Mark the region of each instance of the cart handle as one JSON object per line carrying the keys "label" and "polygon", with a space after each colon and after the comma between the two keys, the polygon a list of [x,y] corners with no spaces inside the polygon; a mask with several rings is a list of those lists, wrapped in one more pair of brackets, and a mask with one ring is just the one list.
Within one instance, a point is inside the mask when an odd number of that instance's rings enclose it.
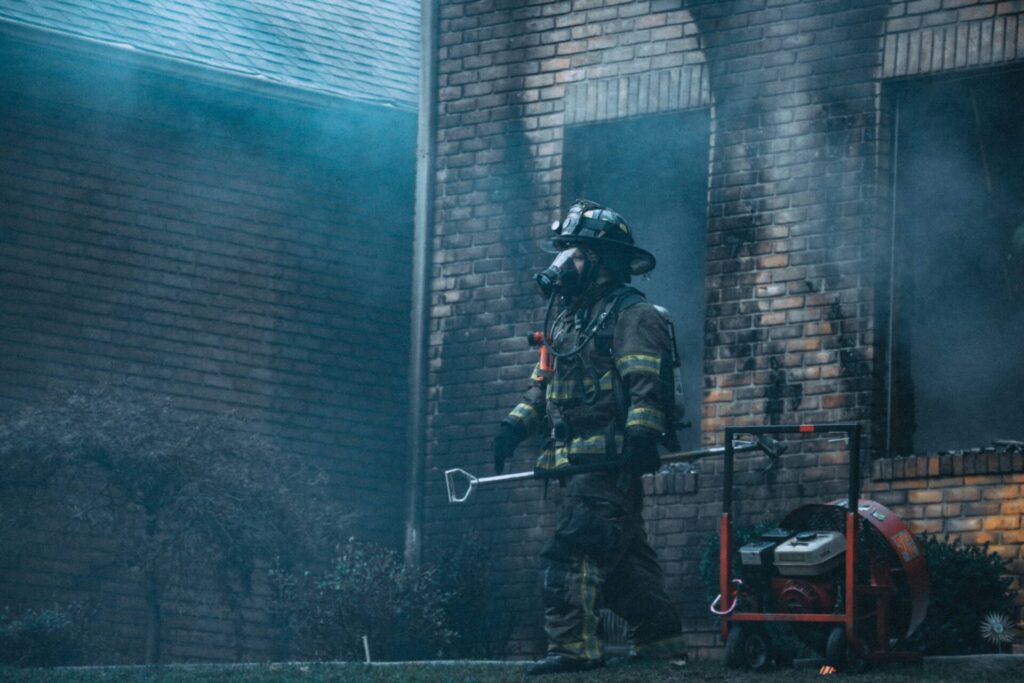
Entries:
{"label": "cart handle", "polygon": [[[738,605],[739,600],[738,589],[731,606],[724,610],[716,609],[717,605],[721,602],[722,594],[718,595],[711,604],[709,608],[712,613],[719,616],[724,616],[733,612]],[[737,578],[732,580],[732,583],[737,586],[737,589],[743,585],[743,581]]]}

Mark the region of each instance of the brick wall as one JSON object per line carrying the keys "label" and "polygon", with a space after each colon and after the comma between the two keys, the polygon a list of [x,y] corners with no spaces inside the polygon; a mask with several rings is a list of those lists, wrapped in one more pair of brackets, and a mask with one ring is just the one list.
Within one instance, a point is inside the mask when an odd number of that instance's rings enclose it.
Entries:
{"label": "brick wall", "polygon": [[[989,544],[990,549],[1008,561],[1008,573],[1014,577],[1014,588],[1019,589],[1024,575],[1024,552],[1020,498],[1024,461],[1020,453],[985,451],[943,453],[901,458],[881,458],[873,463],[872,480],[864,493],[880,501],[908,520],[915,531],[945,536],[970,544]],[[922,0],[892,3],[888,13],[882,45],[883,57],[879,77],[885,79],[979,71],[1018,66],[1024,57],[1024,4],[1019,2],[972,0]],[[1018,596],[1016,619],[1024,621],[1024,596]]]}
{"label": "brick wall", "polygon": [[[402,537],[409,318],[408,314],[415,118],[412,113],[325,100],[306,103],[193,82],[187,73],[160,76],[111,54],[67,52],[4,41],[0,143],[0,409],[14,409],[41,399],[49,389],[101,382],[126,383],[142,391],[168,394],[197,411],[238,411],[281,444],[326,468],[336,494],[358,514],[351,533],[398,546]],[[141,588],[110,567],[77,586],[84,567],[104,562],[102,539],[75,539],[4,557],[0,591],[4,604],[99,599],[105,610],[100,623],[113,629],[128,661],[141,652]],[[231,659],[236,653],[225,614],[198,589],[168,600],[166,659]],[[269,651],[266,613],[246,603],[243,657],[263,659]]]}
{"label": "brick wall", "polygon": [[[1013,589],[1020,591],[1024,575],[1024,453],[1008,451],[1000,452],[990,451],[883,459],[874,463],[872,480],[864,494],[889,507],[908,521],[914,533],[927,533],[969,544],[988,544],[989,549],[1007,561],[1007,573],[1014,578]],[[1017,595],[1016,621],[1023,619],[1024,593]]]}
{"label": "brick wall", "polygon": [[1024,54],[1024,26],[1021,22],[1022,4],[1014,1],[952,0],[920,0],[908,2],[893,2],[889,13],[884,41],[884,61],[882,71],[883,77],[897,77],[1003,64],[1017,59]]}
{"label": "brick wall", "polygon": [[[865,453],[882,456],[889,258],[889,123],[882,85],[889,78],[1017,61],[1020,3],[959,0],[900,2],[787,1],[571,0],[526,3],[441,1],[440,20],[436,192],[430,371],[426,537],[428,554],[442,555],[469,527],[483,531],[494,557],[494,585],[519,622],[512,646],[533,653],[542,641],[536,555],[550,531],[559,491],[542,498],[538,484],[480,490],[466,506],[447,505],[439,472],[452,465],[483,472],[489,468],[489,439],[499,419],[514,403],[535,358],[521,340],[543,317],[530,276],[544,261],[539,242],[560,210],[562,144],[565,126],[688,108],[712,108],[706,287],[705,391],[699,409],[704,440],[716,444],[724,426],[858,420],[866,428]],[[708,625],[696,571],[700,547],[713,528],[720,504],[720,476],[709,460],[695,486],[678,477],[651,479],[647,516],[653,540],[664,560],[671,592],[682,602],[691,629]],[[782,514],[798,504],[844,493],[844,452],[820,438],[797,447],[768,479],[752,471],[740,472],[741,518]],[[536,443],[521,448],[526,467]],[[635,226],[641,243],[645,226]]]}

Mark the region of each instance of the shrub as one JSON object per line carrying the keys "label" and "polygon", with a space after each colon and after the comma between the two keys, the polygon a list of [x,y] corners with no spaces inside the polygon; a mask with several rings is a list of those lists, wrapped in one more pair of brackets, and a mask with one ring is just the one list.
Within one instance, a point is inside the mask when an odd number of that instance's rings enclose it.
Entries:
{"label": "shrub", "polygon": [[411,660],[437,658],[449,646],[454,636],[448,625],[445,609],[452,596],[440,587],[432,568],[418,569],[406,566],[396,551],[374,544],[356,542],[352,539],[341,548],[337,557],[322,575],[304,575],[300,577],[279,569],[273,577],[278,587],[278,597],[287,602],[279,608],[288,615],[291,629],[297,638],[299,655],[316,659],[363,660],[363,635],[368,639],[373,660]]}
{"label": "shrub", "polygon": [[74,607],[56,607],[48,609],[23,611],[17,614],[6,607],[0,612],[0,665],[10,665],[32,667],[45,667],[75,664],[81,660],[83,652],[83,627],[80,610]]}
{"label": "shrub", "polygon": [[8,547],[12,538],[18,542],[17,555],[27,551],[35,536],[21,532],[59,522],[65,535],[110,540],[111,564],[144,586],[146,617],[144,633],[147,664],[160,662],[166,596],[170,588],[190,585],[197,576],[212,577],[211,588],[231,613],[236,655],[241,653],[242,598],[250,595],[251,579],[257,565],[283,555],[317,554],[340,517],[325,492],[323,473],[261,434],[258,425],[231,414],[194,412],[171,400],[122,387],[100,386],[53,394],[45,403],[24,408],[0,421],[0,547]]}
{"label": "shrub", "polygon": [[1015,594],[1011,587],[1012,579],[1005,575],[1007,563],[998,554],[989,552],[987,544],[980,546],[962,544],[958,539],[951,543],[947,537],[941,541],[930,534],[921,538],[927,559],[931,586],[931,600],[926,618],[910,641],[926,654],[964,654],[995,651],[997,646],[986,642],[979,631],[983,617],[990,613],[1003,613],[1012,608]]}
{"label": "shrub", "polygon": [[[699,573],[709,602],[715,598],[720,592],[720,560],[719,556],[721,544],[720,535],[717,530],[704,542],[699,567]],[[736,551],[742,546],[755,540],[762,534],[775,526],[772,522],[764,521],[754,526],[743,526],[733,525],[733,547]],[[732,560],[731,574],[734,578],[740,574],[740,564],[738,553],[734,553]]]}
{"label": "shrub", "polygon": [[437,573],[444,589],[451,596],[445,605],[446,618],[454,633],[449,651],[451,656],[461,658],[501,659],[507,654],[508,645],[514,626],[513,616],[499,602],[488,579],[488,569],[491,559],[478,533],[472,532],[464,536],[460,544],[439,567]]}

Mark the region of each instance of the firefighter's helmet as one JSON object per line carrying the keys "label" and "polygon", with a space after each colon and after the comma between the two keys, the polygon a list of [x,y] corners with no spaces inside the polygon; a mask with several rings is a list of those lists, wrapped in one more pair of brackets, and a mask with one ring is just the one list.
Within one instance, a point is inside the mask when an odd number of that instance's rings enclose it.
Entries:
{"label": "firefighter's helmet", "polygon": [[653,254],[635,245],[631,229],[624,218],[613,210],[588,200],[580,199],[571,206],[565,218],[552,226],[553,235],[552,243],[556,250],[562,250],[573,247],[589,247],[598,252],[612,251],[624,254],[629,257],[629,270],[631,275],[640,275],[650,271],[657,265]]}

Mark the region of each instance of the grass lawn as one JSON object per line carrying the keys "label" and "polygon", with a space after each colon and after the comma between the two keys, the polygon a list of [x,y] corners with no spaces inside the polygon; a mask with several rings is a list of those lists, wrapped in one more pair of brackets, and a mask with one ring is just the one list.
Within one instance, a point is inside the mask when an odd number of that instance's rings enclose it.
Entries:
{"label": "grass lawn", "polygon": [[[676,669],[662,663],[624,664],[589,673],[526,678],[523,666],[515,664],[404,664],[367,666],[359,664],[274,664],[243,666],[183,666],[74,669],[22,669],[0,668],[0,680],[15,683],[54,683],[123,681],[132,683],[155,682],[165,683],[234,682],[277,683],[293,682],[442,683],[501,683],[531,680],[564,682],[611,683],[683,682],[794,683],[824,680],[814,667],[801,667],[763,674],[729,670],[720,662],[704,661]],[[867,682],[896,683],[946,682],[953,683],[976,683],[992,681],[1024,681],[1024,658],[976,658],[967,660],[945,659],[927,661],[921,666],[892,666],[875,669],[863,674],[838,677]]]}

